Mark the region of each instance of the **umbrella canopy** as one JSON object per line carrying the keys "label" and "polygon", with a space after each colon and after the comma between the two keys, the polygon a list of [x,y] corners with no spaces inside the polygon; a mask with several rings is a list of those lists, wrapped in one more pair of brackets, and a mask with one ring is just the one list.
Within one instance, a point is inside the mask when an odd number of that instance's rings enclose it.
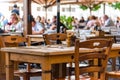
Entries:
{"label": "umbrella canopy", "polygon": [[[98,3],[96,4],[103,2],[114,2],[119,1],[120,3],[120,0],[60,0],[60,4],[83,4],[94,3]],[[56,0],[31,0],[34,2],[38,4],[40,4],[46,7],[52,6],[56,4]],[[14,3],[19,2],[23,2],[23,0],[0,0],[0,2],[5,2]]]}

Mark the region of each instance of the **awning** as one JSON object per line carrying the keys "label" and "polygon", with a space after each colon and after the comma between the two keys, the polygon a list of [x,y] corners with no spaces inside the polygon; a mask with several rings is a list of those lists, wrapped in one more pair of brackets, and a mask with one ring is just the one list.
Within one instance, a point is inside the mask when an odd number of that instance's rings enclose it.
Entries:
{"label": "awning", "polygon": [[[98,3],[96,4],[103,2],[120,2],[120,0],[60,0],[60,4],[83,4],[94,3]],[[31,0],[34,2],[38,4],[42,5],[46,7],[52,6],[56,4],[56,0]],[[0,2],[7,2],[12,3],[23,2],[23,0],[0,0]]]}

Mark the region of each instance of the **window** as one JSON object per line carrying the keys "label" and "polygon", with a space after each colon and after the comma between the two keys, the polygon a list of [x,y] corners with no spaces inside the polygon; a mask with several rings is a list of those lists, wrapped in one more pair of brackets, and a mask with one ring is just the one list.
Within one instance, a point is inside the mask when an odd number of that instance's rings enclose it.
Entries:
{"label": "window", "polygon": [[62,8],[62,12],[65,12],[65,8]]}
{"label": "window", "polygon": [[66,12],[69,12],[70,10],[70,8],[66,8]]}
{"label": "window", "polygon": [[75,12],[75,8],[71,8],[71,12]]}
{"label": "window", "polygon": [[42,8],[42,11],[45,11],[45,8]]}
{"label": "window", "polygon": [[48,11],[52,11],[52,7],[50,7],[49,6]]}
{"label": "window", "polygon": [[37,7],[37,11],[40,11],[41,9],[41,7]]}

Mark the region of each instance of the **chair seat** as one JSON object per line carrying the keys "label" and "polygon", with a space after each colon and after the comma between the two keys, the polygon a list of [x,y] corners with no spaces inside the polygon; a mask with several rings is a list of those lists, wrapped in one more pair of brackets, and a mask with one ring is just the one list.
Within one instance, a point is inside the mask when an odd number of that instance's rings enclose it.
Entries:
{"label": "chair seat", "polygon": [[42,70],[40,69],[31,69],[29,73],[26,69],[21,69],[19,70],[15,70],[14,72],[15,76],[19,76],[28,75],[28,73],[31,77],[32,76],[36,75],[41,76],[42,72]]}
{"label": "chair seat", "polygon": [[110,77],[120,77],[120,71],[109,71],[111,72],[106,72],[106,75]]}

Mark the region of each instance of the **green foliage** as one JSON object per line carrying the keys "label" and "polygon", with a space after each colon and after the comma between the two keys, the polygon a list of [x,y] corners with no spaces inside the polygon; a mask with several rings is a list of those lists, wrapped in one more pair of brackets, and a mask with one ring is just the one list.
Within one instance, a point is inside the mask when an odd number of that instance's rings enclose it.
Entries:
{"label": "green foliage", "polygon": [[89,9],[88,8],[92,10],[92,11],[96,11],[100,9],[101,7],[101,5],[100,4],[96,4],[94,5],[88,6],[84,5],[80,5],[80,9],[85,10]]}
{"label": "green foliage", "polygon": [[84,5],[80,5],[80,9],[85,10],[89,9],[88,8],[88,7]]}
{"label": "green foliage", "polygon": [[70,17],[62,16],[60,16],[60,20],[68,29],[72,29],[72,17],[68,16]]}
{"label": "green foliage", "polygon": [[118,2],[110,4],[112,8],[113,7],[115,9],[116,9],[120,10],[120,2]]}
{"label": "green foliage", "polygon": [[92,11],[96,11],[100,9],[101,7],[101,5],[94,5],[94,8],[93,6]]}

